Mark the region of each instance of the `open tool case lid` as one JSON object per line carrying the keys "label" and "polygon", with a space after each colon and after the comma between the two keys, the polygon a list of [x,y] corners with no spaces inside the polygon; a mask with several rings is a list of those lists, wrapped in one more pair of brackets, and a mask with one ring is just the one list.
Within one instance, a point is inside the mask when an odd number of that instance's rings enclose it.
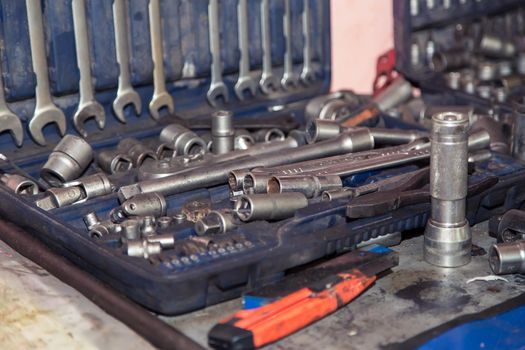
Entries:
{"label": "open tool case lid", "polygon": [[[240,101],[233,92],[237,79],[240,57],[238,33],[237,0],[220,0],[219,5],[220,47],[224,81],[228,88],[229,101],[219,108],[233,110],[238,118],[267,113],[269,107],[292,103],[328,91],[330,82],[330,58],[329,3],[321,0],[290,0],[291,40],[293,68],[298,84],[285,90],[281,87],[269,95],[263,94],[258,87],[255,97],[247,95],[244,101]],[[127,5],[131,83],[141,96],[142,104],[140,116],[136,116],[131,107],[126,109],[126,124],[117,121],[111,104],[116,97],[119,71],[116,54],[112,1],[102,0],[86,0],[86,8],[92,79],[95,91],[95,99],[103,105],[107,122],[103,130],[98,129],[93,118],[85,123],[89,141],[111,143],[116,141],[115,135],[124,136],[170,122],[167,114],[156,123],[149,115],[148,107],[153,91],[153,72],[147,0],[130,0]],[[160,6],[166,88],[174,100],[175,114],[182,118],[196,118],[209,115],[214,109],[205,98],[210,85],[211,55],[208,22],[208,0],[160,0]],[[8,0],[0,2],[0,52],[2,76],[9,107],[24,121],[24,147],[17,149],[9,135],[0,135],[1,151],[17,160],[31,155],[45,155],[60,138],[56,125],[50,124],[43,129],[48,148],[35,145],[26,126],[33,116],[36,79],[33,70],[25,1]],[[50,89],[54,102],[65,113],[68,133],[76,134],[72,124],[72,117],[79,101],[79,73],[76,54],[71,0],[41,0]],[[283,16],[285,12],[285,0],[269,0],[271,49],[273,71],[278,80],[282,77],[285,52],[285,38],[283,28]],[[247,1],[248,13],[250,69],[257,84],[261,76],[262,58],[261,23],[261,1]],[[300,75],[303,68],[304,37],[303,32],[303,9],[306,2],[309,6],[310,16],[309,34],[314,80],[306,84],[301,82]]]}
{"label": "open tool case lid", "polygon": [[[476,41],[483,32],[499,35],[509,39],[525,33],[525,23],[522,18],[525,10],[523,1],[514,0],[394,0],[394,37],[396,57],[396,69],[406,77],[421,87],[425,92],[445,94],[450,98],[444,104],[472,104],[487,105],[494,102],[480,97],[475,94],[468,94],[459,90],[453,90],[448,87],[442,74],[434,72],[430,67],[432,54],[438,50],[443,52],[455,49],[462,49],[469,47],[475,51]],[[502,108],[507,110],[511,104],[501,103]],[[439,98],[443,101],[443,95]]]}

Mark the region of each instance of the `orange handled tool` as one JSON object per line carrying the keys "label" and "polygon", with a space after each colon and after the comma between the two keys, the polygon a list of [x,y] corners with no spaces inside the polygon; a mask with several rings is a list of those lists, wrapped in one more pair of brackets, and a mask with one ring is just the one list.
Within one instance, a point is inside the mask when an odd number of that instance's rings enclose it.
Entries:
{"label": "orange handled tool", "polygon": [[209,334],[209,345],[217,349],[250,349],[257,348],[278,340],[324,317],[350,302],[370,286],[376,279],[376,275],[368,276],[356,268],[349,271],[329,276],[307,287],[298,290],[276,301],[252,310],[242,310],[222,321],[213,327]]}
{"label": "orange handled tool", "polygon": [[345,121],[341,122],[341,126],[346,128],[349,127],[354,127],[359,125],[362,123],[372,119],[380,115],[381,111],[375,104],[370,104],[369,106],[365,106],[363,110],[358,113]]}

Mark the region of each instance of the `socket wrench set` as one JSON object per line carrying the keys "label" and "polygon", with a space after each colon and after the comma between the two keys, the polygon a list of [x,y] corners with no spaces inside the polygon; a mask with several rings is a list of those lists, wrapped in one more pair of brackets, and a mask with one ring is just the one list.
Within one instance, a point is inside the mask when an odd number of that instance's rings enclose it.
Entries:
{"label": "socket wrench set", "polygon": [[396,69],[413,82],[417,82],[424,92],[446,94],[450,104],[464,104],[474,103],[481,106],[496,106],[506,111],[510,109],[513,101],[521,102],[525,77],[525,59],[523,35],[525,34],[525,4],[519,0],[490,1],[486,0],[394,0],[396,63]]}
{"label": "socket wrench set", "polygon": [[[496,152],[492,126],[469,127],[465,114],[452,111],[434,117],[432,132],[424,125],[406,122],[384,114],[412,97],[412,86],[401,77],[372,99],[346,90],[327,94],[330,83],[330,59],[329,2],[321,0],[170,0],[7,0],[0,3],[1,70],[0,121],[1,171],[0,214],[42,240],[45,244],[128,297],[159,314],[181,314],[236,297],[244,291],[280,280],[289,269],[375,241],[399,240],[401,231],[424,228],[429,219],[427,256],[437,264],[453,266],[466,263],[470,254],[469,226],[523,204],[525,191],[519,183],[525,174],[525,165],[503,152]],[[445,185],[433,177],[431,169],[445,167],[436,160],[429,169],[430,158],[455,161],[457,180],[446,193],[434,189]],[[440,236],[451,221],[458,222],[465,239],[443,249],[451,252],[449,258],[437,253]],[[431,215],[438,210],[451,215]]]}

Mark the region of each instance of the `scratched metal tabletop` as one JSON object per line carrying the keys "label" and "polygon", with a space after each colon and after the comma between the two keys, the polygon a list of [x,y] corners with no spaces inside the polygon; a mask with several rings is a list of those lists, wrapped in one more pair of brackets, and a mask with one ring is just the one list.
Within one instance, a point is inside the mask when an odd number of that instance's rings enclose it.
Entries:
{"label": "scratched metal tabletop", "polygon": [[[357,299],[328,317],[267,348],[272,349],[371,349],[402,341],[463,314],[477,312],[519,295],[525,290],[525,277],[518,275],[504,276],[508,281],[480,281],[467,284],[468,279],[491,274],[486,255],[475,256],[470,264],[462,268],[448,269],[433,267],[422,261],[422,235],[405,240],[393,249],[400,253],[400,264]],[[21,256],[0,241],[0,342],[3,348],[27,348],[50,349],[62,348],[91,349],[113,348],[148,349],[152,347],[138,335],[97,307],[75,290],[59,281],[37,265]],[[205,346],[207,332],[217,321],[240,308],[240,298],[186,315],[163,319]],[[473,230],[473,243],[486,250],[494,240],[486,234],[486,225],[482,224]]]}

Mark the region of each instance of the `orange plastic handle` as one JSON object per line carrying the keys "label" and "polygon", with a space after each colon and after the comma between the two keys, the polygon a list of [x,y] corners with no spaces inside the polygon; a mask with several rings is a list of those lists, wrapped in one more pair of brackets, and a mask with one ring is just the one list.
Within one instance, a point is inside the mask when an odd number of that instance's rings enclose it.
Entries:
{"label": "orange plastic handle", "polygon": [[303,288],[281,299],[253,310],[243,310],[220,322],[223,323],[237,319],[233,326],[253,332],[253,346],[259,347],[278,340],[322,318],[348,303],[369,287],[375,280],[376,276],[368,277],[357,270],[352,270],[351,272],[337,275],[344,279],[333,286],[329,286],[318,294],[308,288]]}

